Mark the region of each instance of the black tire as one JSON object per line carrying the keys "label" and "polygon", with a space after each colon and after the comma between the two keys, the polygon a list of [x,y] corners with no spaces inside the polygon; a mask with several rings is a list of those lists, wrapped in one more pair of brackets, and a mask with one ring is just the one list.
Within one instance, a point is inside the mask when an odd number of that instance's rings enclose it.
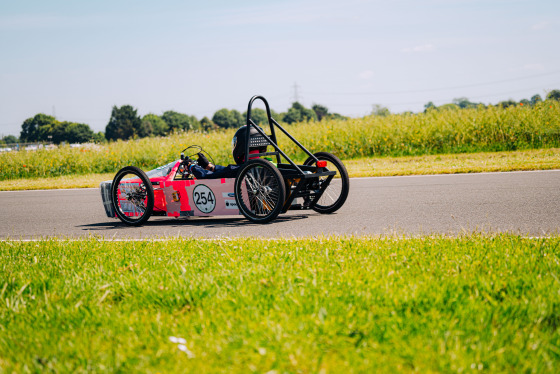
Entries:
{"label": "black tire", "polygon": [[[335,212],[343,206],[349,194],[349,178],[347,170],[341,160],[333,154],[325,152],[318,152],[313,155],[319,159],[327,161],[327,169],[331,171],[337,171],[337,175],[333,178],[321,197],[318,202],[314,205],[312,209],[321,214],[327,214]],[[304,165],[311,165],[315,164],[315,160],[310,156],[305,162]],[[319,179],[321,184],[326,181],[327,177],[324,177]]]}
{"label": "black tire", "polygon": [[[118,217],[121,221],[129,225],[138,226],[146,222],[150,217],[153,211],[154,203],[154,193],[152,185],[146,174],[139,168],[132,166],[123,167],[115,176],[111,188],[111,198],[113,206]],[[122,192],[124,186],[130,191]],[[135,179],[139,181],[131,181]]]}
{"label": "black tire", "polygon": [[284,180],[278,169],[269,161],[262,159],[254,159],[243,165],[239,171],[235,181],[235,198],[240,212],[249,220],[256,223],[264,223],[269,222],[277,217],[282,210],[285,202],[285,189]]}

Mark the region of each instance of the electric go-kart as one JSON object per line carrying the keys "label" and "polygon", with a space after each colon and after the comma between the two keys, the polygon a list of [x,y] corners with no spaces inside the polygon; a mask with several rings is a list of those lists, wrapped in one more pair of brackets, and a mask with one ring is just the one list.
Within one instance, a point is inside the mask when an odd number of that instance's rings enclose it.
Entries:
{"label": "electric go-kart", "polygon": [[[236,178],[197,179],[188,171],[193,155],[185,156],[183,152],[191,150],[204,151],[199,146],[191,146],[182,151],[180,159],[145,173],[135,166],[127,166],[118,171],[113,180],[104,182],[100,185],[103,202],[107,216],[113,218],[117,217],[123,222],[130,225],[142,225],[153,215],[175,217],[243,215],[252,222],[261,223],[268,222],[290,209],[311,209],[320,213],[332,213],[342,207],[349,193],[349,178],[345,166],[336,156],[325,152],[312,154],[271,117],[269,105],[263,96],[255,96],[248,102],[247,125],[240,139],[234,138],[234,147],[240,148],[247,157],[235,158],[239,166]],[[295,164],[278,146],[275,129],[279,129],[309,156],[302,165]],[[270,133],[269,135],[251,119],[252,106],[255,100],[261,100],[266,108]],[[276,157],[276,163],[262,157]]]}

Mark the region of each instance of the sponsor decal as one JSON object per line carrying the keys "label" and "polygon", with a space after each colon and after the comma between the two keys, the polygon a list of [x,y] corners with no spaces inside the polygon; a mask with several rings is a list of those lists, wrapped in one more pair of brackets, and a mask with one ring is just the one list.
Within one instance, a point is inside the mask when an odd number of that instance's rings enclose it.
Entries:
{"label": "sponsor decal", "polygon": [[175,202],[179,202],[180,200],[180,195],[178,191],[174,191],[172,194],[172,200]]}
{"label": "sponsor decal", "polygon": [[212,190],[207,186],[203,184],[199,184],[194,188],[192,196],[193,196],[193,200],[197,209],[203,213],[209,214],[215,209],[216,205],[216,199],[214,194]]}
{"label": "sponsor decal", "polygon": [[236,195],[232,192],[223,192],[222,195],[223,198],[234,198],[235,196]]}
{"label": "sponsor decal", "polygon": [[235,200],[225,200],[225,205],[226,209],[238,209],[238,208],[237,204]]}

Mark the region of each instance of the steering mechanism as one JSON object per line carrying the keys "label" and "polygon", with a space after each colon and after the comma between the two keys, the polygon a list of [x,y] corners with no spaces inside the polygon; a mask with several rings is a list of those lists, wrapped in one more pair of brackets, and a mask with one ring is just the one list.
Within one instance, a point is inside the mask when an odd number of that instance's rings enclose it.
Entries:
{"label": "steering mechanism", "polygon": [[[191,145],[181,151],[180,156],[181,161],[182,159],[182,164],[179,170],[185,175],[191,174],[187,167],[190,164],[197,164],[205,168],[208,164],[208,159],[210,159],[212,164],[215,165],[215,162],[212,156],[199,145]],[[198,160],[194,158],[198,156]],[[194,153],[190,153],[194,151]],[[184,154],[187,153],[187,155]]]}
{"label": "steering mechanism", "polygon": [[[191,145],[181,151],[181,160],[185,161],[186,160],[190,160],[191,162],[195,162],[194,161],[193,157],[198,156],[198,153],[202,153],[206,155],[211,161],[214,165],[215,164],[214,160],[211,155],[200,146],[198,145]],[[185,155],[185,153],[190,150],[195,150],[195,152],[194,153]]]}

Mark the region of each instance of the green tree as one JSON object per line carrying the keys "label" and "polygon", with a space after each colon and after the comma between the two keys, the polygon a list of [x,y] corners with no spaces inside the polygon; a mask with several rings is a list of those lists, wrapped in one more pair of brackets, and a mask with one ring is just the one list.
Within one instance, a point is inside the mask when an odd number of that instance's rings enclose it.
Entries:
{"label": "green tree", "polygon": [[[251,112],[251,116],[253,121],[258,125],[262,126],[263,125],[268,124],[268,119],[267,115],[266,110],[259,108],[253,108]],[[243,124],[245,124],[247,113],[248,112],[244,112],[242,115]],[[274,117],[274,116],[271,110],[271,116]]]}
{"label": "green tree", "polygon": [[170,132],[185,131],[193,130],[198,123],[195,117],[173,111],[165,111],[161,117],[166,123],[168,127]]}
{"label": "green tree", "polygon": [[207,117],[205,116],[200,120],[201,128],[202,130],[206,131],[210,131],[217,130],[218,128],[218,126]]}
{"label": "green tree", "polygon": [[447,103],[449,104],[444,104],[438,107],[438,110],[456,110],[460,109],[458,105],[451,103]]}
{"label": "green tree", "polygon": [[426,111],[437,109],[437,108],[433,102],[431,101],[429,102],[428,103],[424,105],[424,112],[428,112]]}
{"label": "green tree", "polygon": [[216,125],[223,128],[227,128],[230,127],[229,109],[223,108],[214,113],[212,120]]}
{"label": "green tree", "polygon": [[549,92],[548,91],[547,97],[546,95],[547,100],[553,100],[560,101],[560,90],[556,90],[556,89]]}
{"label": "green tree", "polygon": [[190,125],[191,129],[196,130],[202,130],[202,126],[200,122],[194,115],[191,115],[187,117],[189,117]]}
{"label": "green tree", "polygon": [[6,144],[11,144],[18,143],[19,141],[17,137],[13,135],[7,135],[2,138],[3,143]]}
{"label": "green tree", "polygon": [[87,124],[73,123],[67,123],[66,130],[66,141],[70,143],[84,143],[92,141],[93,137],[94,137],[94,133],[91,129]]}
{"label": "green tree", "polygon": [[316,113],[312,109],[308,109],[298,102],[293,102],[292,106],[284,116],[283,121],[289,124],[294,123],[306,121],[316,121],[317,117]]}
{"label": "green tree", "polygon": [[138,136],[142,138],[151,136],[153,133],[153,128],[150,122],[148,122],[142,121],[140,127],[138,134]]}
{"label": "green tree", "polygon": [[288,112],[284,114],[283,119],[283,121],[289,124],[301,122],[303,121],[303,117],[301,111],[295,108],[291,107],[292,108],[289,108]]}
{"label": "green tree", "polygon": [[518,104],[517,102],[511,99],[508,100],[497,103],[499,104],[497,105],[503,108],[507,108],[513,106],[517,106]]}
{"label": "green tree", "polygon": [[245,119],[240,112],[234,109],[230,110],[230,112],[232,120],[232,126],[230,127],[236,128],[240,127],[244,125],[245,125]]}
{"label": "green tree", "polygon": [[235,110],[230,110],[223,108],[214,113],[212,120],[216,125],[222,128],[236,128],[242,126],[244,123],[243,117],[239,111]]}
{"label": "green tree", "polygon": [[27,119],[22,126],[22,142],[43,141],[51,141],[57,144],[62,142],[81,143],[93,140],[94,133],[88,125],[64,121],[64,122],[57,121],[54,117],[38,113],[35,117]]}
{"label": "green tree", "polygon": [[57,122],[52,128],[51,132],[52,138],[51,140],[56,144],[60,144],[62,142],[67,141],[67,136],[66,136],[68,124],[70,123],[66,122]]}
{"label": "green tree", "polygon": [[346,120],[349,118],[338,113],[329,113],[329,117],[330,119],[341,120]]}
{"label": "green tree", "polygon": [[535,94],[535,95],[531,97],[531,105],[535,106],[538,102],[542,102],[542,98],[539,94]]}
{"label": "green tree", "polygon": [[157,136],[164,136],[168,134],[170,130],[168,125],[161,117],[154,114],[146,114],[142,119],[142,127],[146,128],[150,127],[152,130],[151,134]]}
{"label": "green tree", "polygon": [[480,104],[472,102],[465,97],[459,97],[461,98],[457,98],[453,99],[452,103],[456,105],[460,108],[462,109],[471,108],[475,108]]}
{"label": "green tree", "polygon": [[124,105],[119,108],[115,106],[113,106],[110,120],[106,127],[105,135],[108,140],[114,140],[121,139],[126,140],[131,138],[136,135],[138,136],[141,124],[141,120],[137,113],[136,109],[129,105]]}
{"label": "green tree", "polygon": [[57,121],[52,128],[51,132],[52,136],[52,141],[57,144],[64,142],[73,143],[84,143],[89,142],[93,140],[95,135],[93,131],[89,125],[71,122],[63,121],[65,122],[59,122]]}
{"label": "green tree", "polygon": [[96,143],[101,143],[106,142],[105,134],[102,132],[96,132],[93,137],[93,141]]}
{"label": "green tree", "polygon": [[327,107],[322,105],[316,104],[315,103],[312,107],[312,109],[315,113],[317,117],[318,121],[320,121],[324,118],[328,118],[329,114],[329,111]]}
{"label": "green tree", "polygon": [[390,113],[389,109],[379,104],[374,104],[372,109],[372,113],[370,114],[383,117],[385,117],[391,114]]}
{"label": "green tree", "polygon": [[22,142],[27,142],[44,141],[48,140],[48,137],[52,128],[55,124],[56,120],[54,117],[43,114],[38,114],[31,118],[26,119],[22,125],[22,129],[20,134],[20,138]]}

